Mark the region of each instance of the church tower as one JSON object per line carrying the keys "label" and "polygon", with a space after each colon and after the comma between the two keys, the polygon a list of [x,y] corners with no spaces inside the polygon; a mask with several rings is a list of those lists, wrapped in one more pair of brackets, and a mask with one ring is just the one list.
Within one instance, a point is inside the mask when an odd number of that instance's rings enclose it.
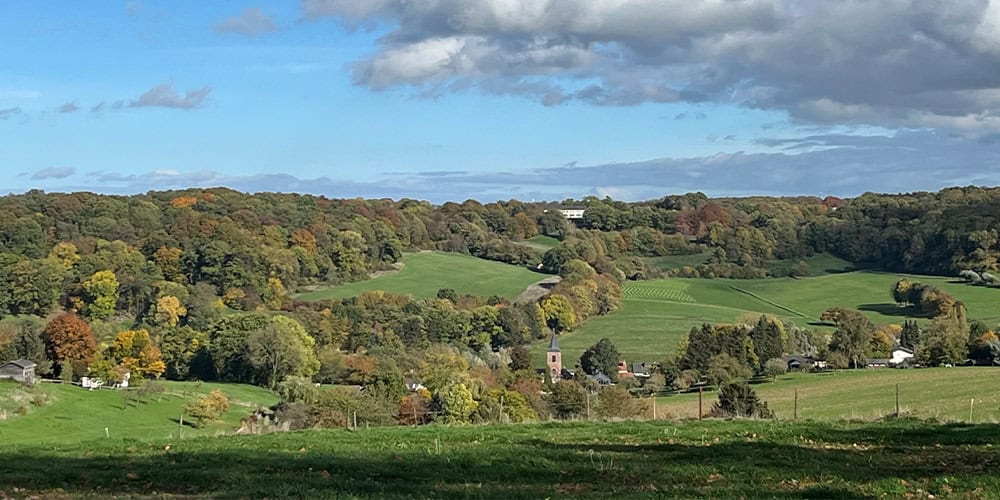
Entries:
{"label": "church tower", "polygon": [[557,381],[561,379],[562,368],[561,353],[558,343],[558,335],[553,334],[550,342],[550,346],[547,352],[547,364],[549,369],[549,373],[553,381]]}

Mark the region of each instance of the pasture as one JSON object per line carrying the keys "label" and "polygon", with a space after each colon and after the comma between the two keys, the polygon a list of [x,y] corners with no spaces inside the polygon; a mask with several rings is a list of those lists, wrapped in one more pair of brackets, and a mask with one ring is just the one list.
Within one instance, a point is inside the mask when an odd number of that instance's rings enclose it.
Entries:
{"label": "pasture", "polygon": [[454,253],[432,252],[404,254],[402,269],[385,273],[371,279],[322,289],[300,294],[295,298],[305,301],[340,299],[356,296],[367,291],[378,290],[421,298],[433,298],[439,289],[451,288],[460,294],[483,296],[497,295],[510,299],[517,297],[530,285],[548,277],[525,268]]}
{"label": "pasture", "polygon": [[[895,388],[899,383],[901,413],[921,418],[943,419],[975,423],[1000,423],[1000,394],[993,385],[1000,375],[1000,367],[954,367],[956,368],[844,370],[826,373],[797,373],[780,376],[773,382],[754,384],[754,390],[775,412],[778,419],[792,419],[794,415],[795,393],[798,392],[798,418],[803,419],[828,420],[849,419],[877,419],[895,412]],[[657,401],[658,416],[681,418],[696,418],[698,411],[698,393],[686,393],[660,397]],[[718,397],[715,391],[704,392],[704,412],[708,410]]]}
{"label": "pasture", "polygon": [[522,241],[521,244],[543,251],[543,252],[560,244],[560,240],[546,235],[538,235]]}
{"label": "pasture", "polygon": [[[819,323],[819,316],[829,307],[846,307],[860,310],[877,324],[900,323],[907,319],[928,320],[915,315],[912,310],[897,307],[890,297],[890,287],[902,277],[939,287],[967,304],[970,319],[980,319],[992,326],[1000,321],[1000,289],[968,285],[946,277],[917,276],[867,271],[853,271],[806,278],[776,278],[749,280],[673,278],[626,283],[621,309],[609,315],[593,319],[559,339],[565,365],[573,366],[585,349],[603,337],[610,338],[628,361],[658,361],[675,349],[692,327],[707,323],[731,322],[759,313],[773,314],[803,327],[829,328]],[[538,343],[533,346],[537,362],[541,364],[546,344]]]}
{"label": "pasture", "polygon": [[[241,419],[261,406],[271,406],[277,402],[277,396],[271,392],[254,386],[234,384],[162,381],[164,393],[139,400],[133,398],[126,401],[124,391],[108,390],[90,391],[77,386],[45,383],[37,385],[31,390],[45,392],[45,404],[28,409],[27,415],[19,416],[9,412],[6,420],[0,422],[0,442],[5,444],[28,443],[69,443],[107,438],[137,440],[177,437],[179,430],[186,437],[230,432],[239,425]],[[187,423],[181,428],[179,419],[187,402],[219,388],[230,397],[230,411],[219,421],[198,430]],[[0,401],[19,390],[19,385],[9,382],[0,382]]]}
{"label": "pasture", "polygon": [[852,498],[954,496],[966,498],[996,498],[1000,489],[1000,466],[995,449],[1000,445],[1000,427],[993,425],[949,425],[901,420],[876,423],[743,421],[590,423],[576,422],[489,426],[438,426],[309,431],[260,435],[138,441],[115,438],[69,445],[5,445],[0,451],[0,494],[18,497],[41,496],[198,496],[238,498],[623,498],[702,497],[725,498]]}

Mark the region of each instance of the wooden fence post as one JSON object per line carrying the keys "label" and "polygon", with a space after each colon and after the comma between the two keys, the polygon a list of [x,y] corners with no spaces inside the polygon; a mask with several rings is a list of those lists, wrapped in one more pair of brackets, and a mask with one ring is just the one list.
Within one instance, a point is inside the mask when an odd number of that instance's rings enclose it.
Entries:
{"label": "wooden fence post", "polygon": [[895,415],[897,418],[900,416],[900,412],[899,389],[899,385],[897,382],[895,389]]}
{"label": "wooden fence post", "polygon": [[798,394],[797,387],[794,392],[794,396],[793,415],[793,420],[797,420],[798,398]]}
{"label": "wooden fence post", "polygon": [[698,406],[698,420],[702,420],[703,416],[703,387],[699,387]]}

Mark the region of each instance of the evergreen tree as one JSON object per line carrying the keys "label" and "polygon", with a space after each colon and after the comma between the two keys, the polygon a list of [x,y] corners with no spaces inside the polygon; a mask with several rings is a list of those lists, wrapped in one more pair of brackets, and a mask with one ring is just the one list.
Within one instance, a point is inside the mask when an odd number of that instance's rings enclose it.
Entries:
{"label": "evergreen tree", "polygon": [[899,339],[899,346],[912,350],[920,343],[921,331],[916,321],[905,321]]}
{"label": "evergreen tree", "polygon": [[781,357],[783,353],[782,325],[774,320],[762,315],[756,324],[750,332],[750,337],[753,342],[754,350],[760,363],[762,369],[764,364],[768,360]]}
{"label": "evergreen tree", "polygon": [[619,350],[613,345],[609,339],[603,338],[597,343],[588,348],[580,358],[582,370],[591,375],[595,375],[599,373],[603,373],[613,380],[617,378],[617,369],[620,358]]}

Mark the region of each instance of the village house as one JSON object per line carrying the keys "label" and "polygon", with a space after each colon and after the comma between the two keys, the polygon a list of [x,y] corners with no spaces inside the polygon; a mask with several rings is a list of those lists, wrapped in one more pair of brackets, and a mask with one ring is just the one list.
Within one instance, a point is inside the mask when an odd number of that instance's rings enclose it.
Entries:
{"label": "village house", "polygon": [[905,364],[913,360],[914,356],[914,351],[905,347],[897,346],[892,350],[889,362],[891,366],[897,366]]}
{"label": "village house", "polygon": [[36,364],[28,360],[22,359],[18,359],[0,364],[0,379],[8,379],[24,383],[34,383],[35,379],[35,372]]}
{"label": "village house", "polygon": [[585,211],[585,207],[565,207],[558,210],[567,220],[578,220],[583,219]]}
{"label": "village house", "polygon": [[788,370],[793,371],[811,371],[815,369],[821,370],[827,368],[827,364],[825,360],[818,360],[812,356],[792,355],[783,358],[787,365]]}

